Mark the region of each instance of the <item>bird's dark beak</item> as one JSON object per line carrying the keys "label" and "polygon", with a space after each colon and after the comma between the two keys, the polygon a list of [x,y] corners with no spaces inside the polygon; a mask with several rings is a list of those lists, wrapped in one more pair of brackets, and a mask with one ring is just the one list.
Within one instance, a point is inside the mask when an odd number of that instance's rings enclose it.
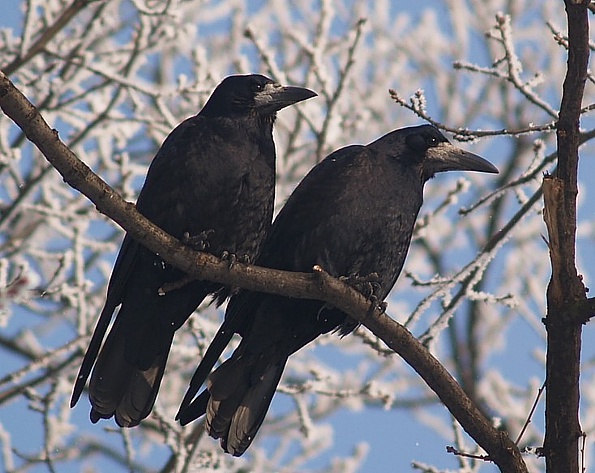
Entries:
{"label": "bird's dark beak", "polygon": [[262,91],[258,92],[254,98],[256,110],[261,113],[274,113],[286,107],[313,97],[318,95],[310,89],[294,86],[284,86],[274,83],[270,83],[265,85]]}
{"label": "bird's dark beak", "polygon": [[434,147],[427,149],[424,165],[424,172],[431,177],[434,173],[458,170],[463,171],[473,171],[489,173],[499,173],[498,169],[488,161],[481,157],[457,147],[447,142],[443,142]]}

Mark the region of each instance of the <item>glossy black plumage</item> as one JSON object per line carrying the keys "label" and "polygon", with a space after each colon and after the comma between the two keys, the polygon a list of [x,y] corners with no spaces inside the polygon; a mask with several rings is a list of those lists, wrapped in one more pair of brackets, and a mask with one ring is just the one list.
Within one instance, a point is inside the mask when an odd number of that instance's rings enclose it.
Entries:
{"label": "glossy black plumage", "polygon": [[[349,146],[332,153],[306,176],[293,193],[276,219],[256,264],[263,266],[307,273],[316,264],[334,276],[357,276],[365,278],[377,273],[375,296],[382,301],[394,285],[404,263],[418,212],[422,204],[423,184],[437,172],[453,170],[473,170],[483,172],[497,172],[496,168],[482,158],[454,147],[431,125],[395,130],[366,146]],[[300,300],[243,290],[230,299],[224,322],[197,370],[178,414],[181,423],[186,424],[206,413],[206,429],[211,436],[221,439],[222,448],[233,455],[240,456],[250,444],[263,421],[289,356],[320,335],[336,329],[343,335],[350,332],[358,325],[343,313],[316,300]],[[234,332],[243,337],[233,355],[211,374],[211,370]],[[192,400],[206,379],[208,389]]]}
{"label": "glossy black plumage", "polygon": [[[317,95],[310,90],[297,87],[282,87],[262,75],[229,76],[219,84],[201,111],[176,127],[166,139],[152,162],[137,202],[137,208],[146,217],[176,238],[182,239],[185,233],[196,237],[206,232],[206,252],[219,256],[228,254],[255,259],[272,221],[275,179],[275,147],[271,133],[277,110]],[[182,279],[184,274],[126,235],[115,264],[108,288],[107,298],[75,384],[70,406],[76,405],[92,368],[89,387],[92,422],[114,416],[120,426],[133,427],[149,414],[155,401],[174,334],[207,295],[216,294],[219,303],[229,294],[229,289],[206,281],[195,281],[161,296],[157,292],[164,284]],[[101,345],[117,305],[121,305],[105,343]]]}

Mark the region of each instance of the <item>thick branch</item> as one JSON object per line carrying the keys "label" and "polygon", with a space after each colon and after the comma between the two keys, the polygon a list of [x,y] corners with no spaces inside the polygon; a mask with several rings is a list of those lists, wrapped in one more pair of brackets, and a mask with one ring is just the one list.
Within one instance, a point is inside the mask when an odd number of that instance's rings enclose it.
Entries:
{"label": "thick branch", "polygon": [[410,332],[378,309],[370,312],[370,302],[360,293],[321,270],[309,274],[288,272],[238,264],[229,269],[228,264],[211,255],[195,252],[154,225],[136,211],[135,206],[126,202],[72,153],[59,139],[56,131],[50,129],[33,105],[18,91],[4,74],[0,71],[0,107],[18,125],[71,186],[83,193],[94,203],[99,211],[107,215],[121,226],[134,238],[153,251],[158,252],[163,259],[198,279],[204,279],[248,289],[300,298],[320,299],[330,303],[360,322],[368,328],[416,370],[466,430],[486,451],[502,472],[528,472],[517,448],[506,434],[495,429],[481,413],[447,371]]}
{"label": "thick branch", "polygon": [[546,394],[546,432],[543,449],[548,473],[566,472],[579,472],[578,445],[581,430],[578,417],[581,337],[582,323],[590,316],[577,310],[586,300],[585,288],[576,270],[575,254],[577,176],[580,138],[579,123],[589,58],[589,30],[587,0],[565,0],[568,23],[568,66],[565,80],[557,130],[558,150],[558,167],[556,177],[545,176],[543,186],[545,207],[544,216],[548,231],[552,274],[547,291],[547,316],[545,320],[547,331]]}

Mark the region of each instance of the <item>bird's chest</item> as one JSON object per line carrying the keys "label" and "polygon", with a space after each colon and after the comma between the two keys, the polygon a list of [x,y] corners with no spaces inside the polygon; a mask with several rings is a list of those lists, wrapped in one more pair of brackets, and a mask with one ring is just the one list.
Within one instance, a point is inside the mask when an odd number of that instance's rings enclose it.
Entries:
{"label": "bird's chest", "polygon": [[405,186],[401,190],[394,187],[378,188],[361,192],[359,197],[351,202],[351,212],[346,208],[341,212],[350,216],[343,221],[345,230],[342,234],[341,242],[334,246],[339,257],[337,264],[346,275],[358,273],[363,276],[373,273],[377,273],[383,285],[387,287],[392,284],[396,275],[400,272],[406,257],[416,218],[421,205],[421,195]]}

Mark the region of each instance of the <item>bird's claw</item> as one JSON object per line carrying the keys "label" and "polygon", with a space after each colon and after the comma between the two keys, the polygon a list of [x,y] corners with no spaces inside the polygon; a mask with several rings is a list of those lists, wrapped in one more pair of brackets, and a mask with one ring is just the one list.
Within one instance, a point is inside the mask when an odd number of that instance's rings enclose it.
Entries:
{"label": "bird's claw", "polygon": [[251,260],[249,255],[244,254],[239,256],[233,253],[226,251],[222,253],[220,260],[228,262],[228,268],[231,269],[237,262],[244,264],[250,264]]}
{"label": "bird's claw", "polygon": [[369,299],[371,303],[369,310],[370,314],[371,314],[377,309],[384,313],[388,307],[388,303],[386,301],[380,300],[379,300],[377,296],[373,295],[372,294],[369,298]]}
{"label": "bird's claw", "polygon": [[376,273],[372,273],[365,276],[361,276],[358,274],[352,274],[348,276],[341,276],[339,279],[354,288],[368,299],[370,302],[369,314],[372,314],[376,309],[380,309],[383,313],[386,309],[387,303],[379,299],[377,295],[381,288],[380,279],[379,275]]}
{"label": "bird's claw", "polygon": [[198,251],[202,251],[208,248],[209,244],[208,239],[210,235],[214,233],[214,229],[210,229],[201,232],[196,235],[192,235],[188,232],[184,232],[181,239],[182,243]]}
{"label": "bird's claw", "polygon": [[357,290],[369,299],[378,298],[374,295],[380,291],[381,287],[379,274],[375,273],[371,273],[365,276],[360,276],[358,273],[347,276],[341,276],[339,279]]}

